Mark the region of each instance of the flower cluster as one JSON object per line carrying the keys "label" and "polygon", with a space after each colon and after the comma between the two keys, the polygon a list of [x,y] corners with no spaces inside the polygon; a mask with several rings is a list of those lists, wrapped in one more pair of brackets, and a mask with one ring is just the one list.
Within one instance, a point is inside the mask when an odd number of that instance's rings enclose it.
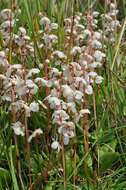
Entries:
{"label": "flower cluster", "polygon": [[[52,127],[56,127],[58,136],[63,137],[53,140],[51,147],[58,150],[61,148],[60,144],[61,138],[66,146],[75,135],[75,126],[84,115],[90,113],[87,107],[83,106],[86,97],[93,94],[93,88],[95,84],[101,84],[103,77],[97,74],[98,68],[101,68],[105,58],[104,46],[102,42],[103,32],[97,27],[99,14],[98,12],[94,12],[92,14],[83,15],[79,13],[72,17],[64,19],[64,45],[60,50],[57,45],[59,40],[58,31],[58,24],[52,21],[42,13],[39,13],[40,21],[40,30],[38,31],[36,40],[39,51],[39,53],[43,55],[37,67],[28,68],[27,63],[27,57],[31,55],[34,60],[34,44],[28,35],[26,29],[22,26],[18,28],[17,33],[14,33],[14,27],[18,21],[14,19],[14,13],[9,9],[1,11],[0,15],[3,20],[0,26],[0,31],[3,37],[3,48],[0,52],[0,79],[1,97],[0,101],[5,103],[6,102],[11,112],[17,116],[15,120],[12,123],[12,127],[16,135],[24,136],[25,132],[25,124],[18,120],[20,114],[23,113],[26,118],[31,116],[31,112],[39,112],[40,105],[45,109],[49,108],[52,115]],[[43,134],[39,127],[28,139],[28,143],[38,134]],[[38,93],[46,92],[44,99],[35,101],[34,98]],[[9,49],[10,41],[12,46],[12,54],[11,60]],[[116,9],[112,8],[113,12]],[[12,64],[13,61],[17,63]]]}
{"label": "flower cluster", "polygon": [[[53,35],[51,27],[53,23],[45,16],[41,17],[40,24],[43,28],[43,37],[44,41],[43,46],[48,49],[48,61],[46,58],[46,65],[48,72],[48,77],[44,80],[43,78],[39,79],[44,86],[50,89],[48,95],[44,101],[46,101],[53,112],[52,117],[52,125],[57,126],[58,130],[57,131],[63,139],[64,144],[67,145],[70,139],[75,136],[75,126],[84,115],[85,114],[89,114],[90,112],[87,108],[83,108],[84,99],[88,95],[93,95],[93,88],[94,84],[99,84],[103,81],[103,77],[97,74],[96,70],[101,67],[105,57],[104,48],[102,42],[102,31],[97,29],[97,19],[98,13],[94,11],[93,15],[87,15],[86,18],[81,14],[78,14],[73,17],[68,18],[64,20],[65,25],[64,30],[65,37],[64,38],[65,45],[63,50],[56,49],[55,43],[57,42],[59,36]],[[54,146],[54,149],[61,147],[57,140],[52,143],[52,149]],[[48,40],[51,39],[52,35],[54,40]],[[55,24],[56,25],[55,30],[59,27]],[[83,23],[85,19],[88,21]]]}
{"label": "flower cluster", "polygon": [[118,16],[119,10],[117,9],[117,5],[114,3],[110,3],[110,9],[108,13],[102,15],[104,30],[104,37],[105,41],[106,41],[112,44],[115,42],[115,35],[116,35],[118,30],[120,29],[121,25],[119,19],[118,21]]}

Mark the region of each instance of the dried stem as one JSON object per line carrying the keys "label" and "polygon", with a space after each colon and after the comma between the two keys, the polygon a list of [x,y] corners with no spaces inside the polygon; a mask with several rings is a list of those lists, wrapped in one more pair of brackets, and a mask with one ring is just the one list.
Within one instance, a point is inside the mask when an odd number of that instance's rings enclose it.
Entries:
{"label": "dried stem", "polygon": [[[96,144],[93,149],[93,156],[92,160],[93,162],[93,166],[94,180],[95,181],[97,182],[98,178],[99,169],[98,162],[98,145]],[[96,101],[95,92],[93,92],[93,104],[94,118],[94,132],[97,139],[97,128],[98,130],[97,124],[97,120],[96,105]]]}
{"label": "dried stem", "polygon": [[[89,149],[89,145],[88,132],[88,115],[86,112],[83,117],[83,129],[84,143],[84,149],[85,153],[87,153]],[[87,96],[85,96],[84,101],[84,109],[87,109],[87,102],[88,104]]]}
{"label": "dried stem", "polygon": [[66,190],[67,186],[66,177],[66,167],[65,156],[65,152],[63,139],[62,137],[62,161],[63,167],[63,171],[64,181],[63,179],[64,183],[64,190]]}

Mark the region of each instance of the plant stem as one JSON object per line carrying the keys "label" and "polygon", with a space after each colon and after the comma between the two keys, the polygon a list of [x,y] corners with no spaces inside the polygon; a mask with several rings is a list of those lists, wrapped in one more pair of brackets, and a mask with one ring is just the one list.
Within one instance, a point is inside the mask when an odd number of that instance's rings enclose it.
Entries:
{"label": "plant stem", "polygon": [[66,190],[67,185],[66,178],[66,167],[65,156],[65,152],[63,140],[63,136],[62,138],[62,159],[63,169],[63,173],[64,181],[63,179],[64,183],[64,190]]}

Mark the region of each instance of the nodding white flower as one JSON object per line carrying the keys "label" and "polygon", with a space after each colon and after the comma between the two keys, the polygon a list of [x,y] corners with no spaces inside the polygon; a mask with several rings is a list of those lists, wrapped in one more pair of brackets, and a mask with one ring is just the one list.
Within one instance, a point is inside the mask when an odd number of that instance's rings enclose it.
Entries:
{"label": "nodding white flower", "polygon": [[73,112],[71,113],[76,113],[77,112],[76,108],[76,104],[74,102],[70,102],[66,104],[68,111]]}
{"label": "nodding white flower", "polygon": [[72,53],[70,54],[74,56],[79,53],[80,55],[81,51],[81,48],[78,46],[76,46],[72,48],[70,53]]}
{"label": "nodding white flower", "polygon": [[74,137],[75,136],[74,132],[75,124],[72,122],[64,122],[62,126],[61,127],[60,126],[58,130],[59,134],[62,134],[64,139],[64,143],[66,146],[69,142],[69,139]]}
{"label": "nodding white flower", "polygon": [[87,61],[82,59],[81,61],[80,59],[80,65],[83,67],[87,68]]}
{"label": "nodding white flower", "polygon": [[6,80],[7,79],[5,75],[1,74],[0,75],[0,80]]}
{"label": "nodding white flower", "polygon": [[88,37],[86,36],[91,37],[91,31],[87,29],[84,30],[84,34],[86,37]]}
{"label": "nodding white flower", "polygon": [[38,83],[42,85],[43,87],[48,86],[48,80],[43,79],[43,78],[38,77],[33,81],[36,83]]}
{"label": "nodding white flower", "polygon": [[66,136],[63,137],[63,139],[64,145],[68,145],[70,140],[70,137],[66,135]]}
{"label": "nodding white flower", "polygon": [[56,50],[56,51],[53,52],[53,56],[56,56],[60,59],[66,59],[67,58],[65,54],[61,51]]}
{"label": "nodding white flower", "polygon": [[80,77],[75,77],[75,83],[74,83],[76,87],[80,87],[82,84],[82,86],[86,86],[87,84],[86,80],[84,78]]}
{"label": "nodding white flower", "polygon": [[116,9],[116,4],[114,3],[110,3],[110,9],[113,9],[111,10]]}
{"label": "nodding white flower", "polygon": [[14,131],[15,134],[18,135],[24,136],[25,135],[24,132],[24,128],[22,127],[22,123],[18,121],[14,123],[13,122],[11,126]]}
{"label": "nodding white flower", "polygon": [[43,38],[46,46],[51,47],[52,44],[57,43],[57,41],[58,39],[56,35],[52,34],[48,35],[49,34],[44,34]]}
{"label": "nodding white flower", "polygon": [[6,58],[5,53],[4,51],[0,51],[0,66],[5,67],[5,68],[9,66],[9,64]]}
{"label": "nodding white flower", "polygon": [[91,68],[101,67],[103,65],[99,62],[94,62],[88,65],[90,69]]}
{"label": "nodding white flower", "polygon": [[22,96],[26,95],[28,92],[27,86],[25,85],[24,81],[19,78],[19,79],[16,80],[16,92],[19,97]]}
{"label": "nodding white flower", "polygon": [[117,29],[115,28],[120,27],[120,22],[117,20],[113,20],[111,23],[111,28],[113,29]]}
{"label": "nodding white flower", "polygon": [[96,60],[96,62],[101,62],[102,60],[105,56],[105,54],[98,50],[96,50],[94,54],[94,56]]}
{"label": "nodding white flower", "polygon": [[20,111],[23,107],[23,103],[25,103],[21,100],[17,100],[19,101],[13,102],[11,103],[9,109],[11,111],[16,112]]}
{"label": "nodding white flower", "polygon": [[74,123],[69,121],[67,123],[66,121],[62,124],[63,125],[59,127],[58,130],[59,133],[62,134],[68,133],[68,134],[71,138],[72,137],[74,136],[73,133],[69,133],[70,132],[74,130],[75,128],[75,124]]}
{"label": "nodding white flower", "polygon": [[31,103],[29,107],[30,109],[30,111],[34,112],[38,112],[39,110],[39,104],[34,101],[34,102]]}
{"label": "nodding white flower", "polygon": [[84,109],[80,110],[79,114],[80,112],[80,117],[81,117],[85,114],[90,114],[90,113],[89,109]]}
{"label": "nodding white flower", "polygon": [[56,141],[56,140],[52,142],[51,147],[53,150],[58,150],[58,153],[60,151],[61,147],[61,146],[58,141]]}
{"label": "nodding white flower", "polygon": [[97,84],[101,84],[103,80],[103,77],[101,76],[97,76],[95,79],[95,83]]}
{"label": "nodding white flower", "polygon": [[26,80],[26,84],[29,89],[31,94],[36,94],[38,90],[38,86],[31,80]]}
{"label": "nodding white flower", "polygon": [[99,40],[103,37],[102,36],[101,32],[96,32],[98,31],[94,32],[93,37],[95,39]]}
{"label": "nodding white flower", "polygon": [[43,133],[43,131],[39,128],[35,130],[32,134],[32,135],[29,136],[28,141],[30,143],[32,139],[36,137],[38,135],[44,134]]}
{"label": "nodding white flower", "polygon": [[7,20],[1,24],[1,28],[5,28],[4,29],[12,27],[11,28],[14,26],[15,22],[14,18],[13,20]]}
{"label": "nodding white flower", "polygon": [[62,73],[60,72],[59,71],[57,68],[52,68],[50,72],[49,73],[49,74],[51,78],[54,77],[58,76]]}
{"label": "nodding white flower", "polygon": [[23,39],[26,41],[30,41],[30,37],[26,35],[22,37],[24,38]]}
{"label": "nodding white flower", "polygon": [[32,77],[32,75],[34,75],[40,73],[40,70],[37,68],[34,68],[30,69],[27,75],[27,78]]}
{"label": "nodding white flower", "polygon": [[56,98],[58,97],[53,97],[49,96],[45,99],[47,99],[49,104],[50,104],[50,108],[53,109],[61,109],[61,103],[60,99]]}
{"label": "nodding white flower", "polygon": [[1,16],[4,20],[11,19],[9,18],[13,17],[13,13],[12,13],[11,9],[3,9],[0,13],[0,18]]}
{"label": "nodding white flower", "polygon": [[93,89],[91,85],[87,85],[85,89],[85,93],[89,95],[93,94]]}
{"label": "nodding white flower", "polygon": [[44,25],[49,26],[51,23],[50,19],[48,17],[44,16],[40,19],[40,25]]}
{"label": "nodding white flower", "polygon": [[88,74],[88,76],[92,78],[96,78],[97,74],[96,72],[92,71],[91,70]]}
{"label": "nodding white flower", "polygon": [[19,31],[18,34],[24,36],[26,35],[26,29],[23,27],[19,27]]}
{"label": "nodding white flower", "polygon": [[101,42],[97,40],[93,40],[92,43],[92,47],[95,49],[102,49],[102,43]]}
{"label": "nodding white flower", "polygon": [[14,69],[19,70],[17,69],[22,69],[22,65],[20,64],[15,64],[10,66],[12,67],[10,68]]}
{"label": "nodding white flower", "polygon": [[96,11],[93,12],[93,17],[95,18],[99,16],[100,13]]}
{"label": "nodding white flower", "polygon": [[0,58],[5,58],[6,56],[5,57],[5,52],[4,51],[0,51]]}
{"label": "nodding white flower", "polygon": [[81,91],[76,90],[74,93],[74,96],[75,100],[80,101],[82,100],[83,94]]}
{"label": "nodding white flower", "polygon": [[58,24],[56,23],[51,23],[51,29],[53,30],[57,30],[58,28]]}
{"label": "nodding white flower", "polygon": [[55,124],[56,124],[60,125],[64,123],[63,122],[69,119],[69,115],[63,110],[58,110],[54,111],[54,112],[52,116],[54,125]]}
{"label": "nodding white flower", "polygon": [[62,85],[63,95],[63,96],[67,98],[68,97],[74,96],[73,95],[73,90],[67,85]]}

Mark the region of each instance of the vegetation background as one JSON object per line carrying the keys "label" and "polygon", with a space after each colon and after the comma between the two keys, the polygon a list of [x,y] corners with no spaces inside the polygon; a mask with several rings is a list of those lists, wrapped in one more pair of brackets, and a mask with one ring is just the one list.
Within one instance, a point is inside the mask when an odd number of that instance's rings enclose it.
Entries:
{"label": "vegetation background", "polygon": [[[124,30],[120,40],[120,35],[125,22],[126,10],[126,0],[119,0],[116,1],[119,12],[118,18],[122,23],[120,31],[116,35],[116,42],[114,47],[108,44],[106,61],[102,70],[102,74],[104,80],[99,89],[96,89],[95,97],[96,115],[98,129],[96,135],[92,130],[95,120],[93,109],[93,98],[90,98],[90,106],[91,114],[89,120],[89,127],[91,147],[86,155],[83,149],[83,134],[79,125],[77,129],[78,133],[77,139],[73,140],[65,149],[66,173],[66,187],[64,187],[64,178],[62,168],[62,161],[61,154],[54,151],[46,149],[47,143],[44,137],[36,139],[30,144],[30,157],[27,157],[27,152],[24,141],[19,136],[18,140],[19,158],[16,154],[16,147],[13,140],[13,133],[10,127],[10,118],[7,108],[1,105],[0,110],[0,190],[34,190],[32,189],[39,190],[63,190],[61,189],[73,190],[126,190],[126,31]],[[61,41],[59,41],[59,47],[62,46],[62,30],[64,18],[71,16],[74,11],[87,12],[92,4],[92,10],[96,10],[102,13],[107,11],[105,0],[25,0],[0,0],[0,10],[7,8],[12,8],[15,6],[19,6],[22,12],[19,19],[20,24],[26,27],[30,36],[34,41],[34,36],[38,20],[37,16],[40,11],[45,12],[49,18],[58,22],[61,27],[60,33],[61,35]],[[45,118],[45,113],[36,113],[29,120],[29,126],[31,130],[39,127],[46,132],[47,118]],[[18,159],[20,160],[21,168],[21,177],[18,173],[16,164]],[[30,185],[29,176],[30,175],[32,179],[32,183]],[[94,164],[91,168],[92,161],[91,157],[93,157]],[[29,65],[33,64],[31,59]],[[29,172],[29,162],[31,167]],[[74,150],[76,150],[76,154],[74,154]]]}

